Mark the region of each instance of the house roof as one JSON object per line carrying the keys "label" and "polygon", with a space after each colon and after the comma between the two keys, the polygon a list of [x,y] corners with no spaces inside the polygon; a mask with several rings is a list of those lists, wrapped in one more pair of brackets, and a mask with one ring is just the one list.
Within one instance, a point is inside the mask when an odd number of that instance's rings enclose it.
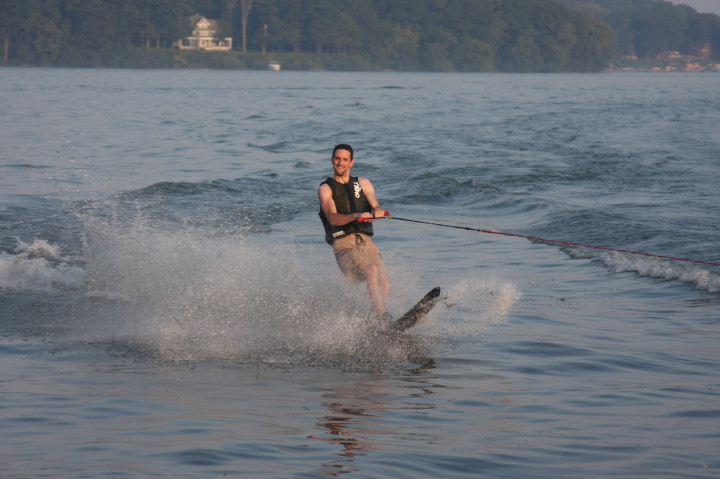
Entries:
{"label": "house roof", "polygon": [[195,14],[189,18],[190,23],[193,28],[200,22],[204,20],[208,23],[210,28],[216,29],[217,27],[217,21],[208,19],[198,13]]}

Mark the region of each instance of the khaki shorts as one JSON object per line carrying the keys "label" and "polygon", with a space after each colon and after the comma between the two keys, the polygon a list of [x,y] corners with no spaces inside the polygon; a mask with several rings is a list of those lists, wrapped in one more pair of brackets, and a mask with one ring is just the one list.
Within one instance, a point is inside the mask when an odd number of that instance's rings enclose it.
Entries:
{"label": "khaki shorts", "polygon": [[386,276],[387,272],[379,250],[369,236],[362,234],[352,234],[334,241],[333,248],[338,266],[348,280],[352,282],[361,282],[366,281],[366,276],[365,272],[368,266],[372,264],[378,265]]}

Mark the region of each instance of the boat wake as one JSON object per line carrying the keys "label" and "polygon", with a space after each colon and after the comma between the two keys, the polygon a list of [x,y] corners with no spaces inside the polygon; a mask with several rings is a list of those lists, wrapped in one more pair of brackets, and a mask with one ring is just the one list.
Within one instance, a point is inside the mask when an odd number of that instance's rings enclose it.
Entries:
{"label": "boat wake", "polygon": [[601,263],[614,273],[632,272],[641,276],[693,284],[697,289],[711,293],[720,292],[720,274],[716,273],[705,267],[657,258],[612,251],[602,252],[590,251],[584,248],[563,248],[572,258],[586,258],[595,260]]}

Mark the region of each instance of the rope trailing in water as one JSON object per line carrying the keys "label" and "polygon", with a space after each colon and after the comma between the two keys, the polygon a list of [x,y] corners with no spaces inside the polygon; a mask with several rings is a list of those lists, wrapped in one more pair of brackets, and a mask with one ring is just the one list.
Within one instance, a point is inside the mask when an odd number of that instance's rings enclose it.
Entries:
{"label": "rope trailing in water", "polygon": [[579,243],[549,239],[532,236],[481,229],[462,226],[439,223],[427,221],[403,218],[388,215],[386,218],[409,222],[466,230],[484,233],[523,238],[535,241],[568,245],[630,254],[640,255],[670,260],[688,262],[713,266],[720,266],[720,263],[688,259],[648,253],[625,250],[606,247]]}

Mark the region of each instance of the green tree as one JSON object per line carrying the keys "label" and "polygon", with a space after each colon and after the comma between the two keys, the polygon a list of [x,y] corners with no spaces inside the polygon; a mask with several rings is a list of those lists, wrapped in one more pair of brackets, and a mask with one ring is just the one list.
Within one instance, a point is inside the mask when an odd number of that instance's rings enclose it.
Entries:
{"label": "green tree", "polygon": [[326,1],[323,8],[315,12],[316,14],[309,26],[308,32],[310,38],[315,45],[316,53],[319,54],[328,51],[340,56],[344,56],[355,51],[356,48],[359,43],[359,36],[360,28],[352,17],[339,8],[335,2],[330,1]]}
{"label": "green tree", "polygon": [[419,40],[419,34],[409,27],[401,27],[397,26],[388,45],[388,57],[390,61],[390,68],[400,70],[413,70],[417,69]]}
{"label": "green tree", "polygon": [[39,2],[35,1],[19,0],[4,0],[0,17],[0,40],[2,43],[2,57],[4,63],[8,63],[11,57],[11,48],[17,48],[27,42],[31,35],[30,30],[33,24],[33,18],[36,22],[37,14],[39,7]]}
{"label": "green tree", "polygon": [[682,34],[685,29],[685,17],[676,15],[674,9],[659,5],[639,11],[632,16],[632,27],[637,33],[635,45],[635,50],[639,56],[649,58],[654,57],[663,52],[680,50]]}
{"label": "green tree", "polygon": [[615,39],[613,30],[604,22],[598,22],[588,17],[582,17],[577,20],[577,41],[573,47],[568,61],[569,69],[573,71],[588,72],[597,71],[607,67]]}
{"label": "green tree", "polygon": [[536,42],[534,36],[534,32],[530,30],[520,33],[520,35],[511,47],[507,51],[503,65],[508,71],[519,72],[537,72],[543,70],[544,64],[540,48]]}
{"label": "green tree", "polygon": [[487,43],[476,38],[467,37],[460,42],[453,52],[452,57],[456,70],[466,72],[487,72],[494,71],[494,53],[492,47]]}
{"label": "green tree", "polygon": [[695,15],[688,18],[686,32],[684,36],[683,51],[697,55],[701,49],[708,44],[712,44],[713,21],[715,18],[720,25],[720,17],[713,15],[705,14],[707,15]]}
{"label": "green tree", "polygon": [[32,12],[33,17],[29,23],[32,27],[30,30],[29,43],[29,52],[27,59],[30,63],[38,65],[52,65],[58,58],[62,47],[63,35],[60,26],[60,14],[54,1],[50,0],[45,0],[40,2],[40,8]]}

